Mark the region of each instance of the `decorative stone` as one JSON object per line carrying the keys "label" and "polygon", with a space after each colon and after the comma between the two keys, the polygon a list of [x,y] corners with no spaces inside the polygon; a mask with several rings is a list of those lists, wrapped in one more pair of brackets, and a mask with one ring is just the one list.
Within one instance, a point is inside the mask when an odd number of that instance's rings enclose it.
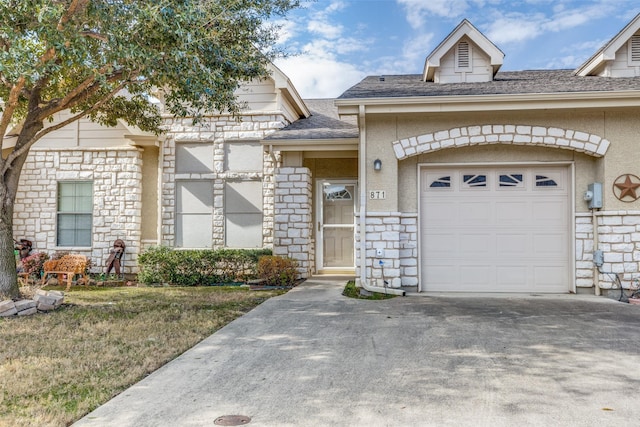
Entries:
{"label": "decorative stone", "polygon": [[38,310],[36,307],[32,307],[25,310],[21,311],[20,311],[16,314],[19,316],[26,316],[35,314],[39,311]]}

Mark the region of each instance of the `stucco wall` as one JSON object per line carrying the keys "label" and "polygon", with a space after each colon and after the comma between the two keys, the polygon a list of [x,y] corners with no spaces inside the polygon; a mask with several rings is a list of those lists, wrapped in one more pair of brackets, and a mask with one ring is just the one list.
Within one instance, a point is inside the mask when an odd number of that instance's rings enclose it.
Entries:
{"label": "stucco wall", "polygon": [[[360,181],[366,183],[368,190],[386,190],[385,200],[367,200],[367,277],[376,280],[376,259],[371,250],[376,245],[387,248],[400,248],[389,233],[385,234],[387,241],[379,242],[371,227],[382,216],[400,217],[417,213],[418,165],[422,163],[467,164],[565,162],[574,164],[575,275],[577,287],[591,287],[599,281],[604,287],[611,286],[606,275],[598,275],[593,266],[594,233],[588,204],[582,199],[588,183],[599,182],[603,183],[604,209],[597,213],[599,248],[605,252],[605,269],[624,274],[628,282],[639,272],[640,235],[637,223],[640,202],[625,203],[618,200],[612,190],[613,181],[619,176],[628,173],[640,176],[640,166],[636,159],[636,138],[640,133],[639,108],[620,110],[580,110],[453,114],[448,114],[368,115],[366,119],[366,177]],[[404,272],[393,268],[389,272],[391,281],[399,276],[404,286],[414,283],[412,268]],[[375,172],[372,166],[374,159],[381,159],[383,163],[382,171]],[[411,248],[413,244],[404,233],[405,241],[401,243]],[[399,258],[393,265],[401,265]]]}
{"label": "stucco wall", "polygon": [[142,214],[143,220],[141,225],[142,241],[148,244],[157,244],[158,232],[158,161],[159,151],[157,146],[145,146],[142,152],[142,184],[143,188],[142,195]]}
{"label": "stucco wall", "polygon": [[[636,119],[640,114],[640,109],[619,110],[568,110],[549,112],[521,112],[454,114],[371,115],[367,117],[367,188],[385,190],[387,194],[386,200],[372,201],[369,209],[373,211],[401,211],[415,209],[415,186],[416,175],[410,169],[419,162],[487,162],[504,161],[508,162],[529,161],[573,161],[576,167],[576,208],[578,212],[587,212],[586,205],[580,201],[587,184],[594,181],[602,182],[605,188],[604,201],[606,209],[628,209],[639,201],[631,204],[618,201],[610,189],[615,178],[624,173],[632,173],[640,176],[640,166],[635,160],[636,136],[640,134],[640,122]],[[526,148],[530,144],[501,143],[464,148],[452,148],[405,159],[398,163],[391,143],[395,141],[450,129],[474,126],[497,125],[509,124],[560,129],[608,140],[605,154],[556,145],[551,148]],[[383,171],[374,172],[371,165],[377,157],[383,161]]]}

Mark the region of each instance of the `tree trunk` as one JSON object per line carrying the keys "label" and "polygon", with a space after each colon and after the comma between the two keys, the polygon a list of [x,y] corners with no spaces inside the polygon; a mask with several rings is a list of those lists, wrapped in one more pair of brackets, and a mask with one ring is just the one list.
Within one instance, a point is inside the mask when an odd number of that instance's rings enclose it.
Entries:
{"label": "tree trunk", "polygon": [[[2,182],[0,182],[0,297],[18,298],[20,294],[17,278],[17,269],[14,251],[13,230],[13,218],[15,197],[18,189],[20,173],[28,155],[27,151],[15,159],[2,177]],[[17,140],[14,150],[23,145],[28,141],[43,127],[42,122],[30,121],[28,116]]]}
{"label": "tree trunk", "polygon": [[16,260],[14,253],[13,230],[12,222],[13,216],[13,211],[12,206],[7,206],[3,204],[0,207],[0,296],[12,298],[16,298],[20,296],[19,288],[17,279]]}

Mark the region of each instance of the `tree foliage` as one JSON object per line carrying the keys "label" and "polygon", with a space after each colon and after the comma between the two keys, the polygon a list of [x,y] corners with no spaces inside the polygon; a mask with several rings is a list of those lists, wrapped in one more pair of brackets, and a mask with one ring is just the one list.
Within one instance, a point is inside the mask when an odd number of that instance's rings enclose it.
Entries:
{"label": "tree foliage", "polygon": [[[113,127],[121,118],[145,131],[160,132],[161,110],[148,100],[150,95],[162,96],[164,109],[175,116],[197,118],[209,111],[238,112],[240,108],[233,94],[241,83],[268,75],[267,65],[279,52],[275,49],[276,29],[270,22],[298,6],[298,0],[0,0],[0,134],[5,136],[2,142],[3,155],[0,164],[0,293],[16,294],[5,282],[7,269],[4,255],[9,249],[5,234],[10,234],[12,207],[21,168],[30,147],[44,135],[83,117]],[[49,124],[54,113],[69,110],[72,115],[61,123]]]}

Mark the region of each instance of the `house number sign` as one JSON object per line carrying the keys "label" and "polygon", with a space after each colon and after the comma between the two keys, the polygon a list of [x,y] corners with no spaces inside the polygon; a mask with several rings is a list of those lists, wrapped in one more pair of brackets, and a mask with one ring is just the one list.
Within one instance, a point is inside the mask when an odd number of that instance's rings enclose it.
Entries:
{"label": "house number sign", "polygon": [[369,191],[369,199],[372,200],[382,200],[386,199],[386,192],[383,190],[373,190]]}

